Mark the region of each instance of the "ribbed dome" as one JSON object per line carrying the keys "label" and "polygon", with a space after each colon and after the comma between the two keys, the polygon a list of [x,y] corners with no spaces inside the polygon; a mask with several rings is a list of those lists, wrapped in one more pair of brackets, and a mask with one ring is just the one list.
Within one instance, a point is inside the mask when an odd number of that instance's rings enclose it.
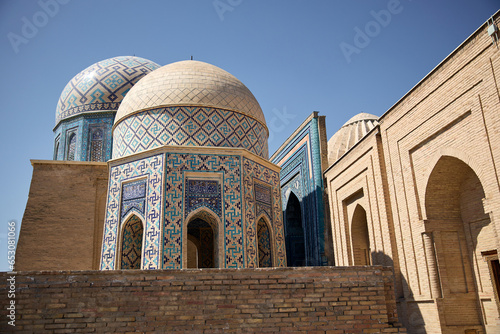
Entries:
{"label": "ribbed dome", "polygon": [[366,113],[361,113],[356,115],[349,120],[332,136],[328,142],[328,159],[330,166],[358,142],[372,129],[378,124],[378,117],[374,115]]}
{"label": "ribbed dome", "polygon": [[187,60],[174,63],[164,66],[146,77],[133,87],[121,104],[115,119],[115,125],[135,112],[156,107],[181,106],[193,106],[210,107],[240,112],[257,120],[265,126],[265,119],[259,104],[251,92],[244,84],[231,74],[213,65],[198,61]]}
{"label": "ribbed dome", "polygon": [[143,76],[160,67],[158,64],[142,58],[129,56],[123,57],[115,57],[101,61],[90,66],[78,74],[67,84],[62,93],[58,102],[56,113],[56,125],[62,120],[80,113],[100,111],[116,111],[124,97],[134,84],[138,82]]}

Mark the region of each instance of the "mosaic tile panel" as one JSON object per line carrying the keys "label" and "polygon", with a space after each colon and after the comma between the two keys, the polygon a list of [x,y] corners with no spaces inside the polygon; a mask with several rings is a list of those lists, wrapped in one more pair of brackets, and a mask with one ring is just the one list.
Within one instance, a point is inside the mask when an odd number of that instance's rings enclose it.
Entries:
{"label": "mosaic tile panel", "polygon": [[110,172],[106,216],[102,249],[101,266],[101,270],[111,270],[115,268],[116,251],[118,230],[121,223],[121,218],[119,214],[120,206],[122,195],[122,183],[140,178],[145,178],[147,183],[146,192],[146,205],[144,217],[146,222],[143,255],[143,269],[157,269],[161,268],[160,261],[161,224],[162,200],[161,201],[163,179],[164,163],[164,159],[163,155],[156,155],[132,162],[128,162],[111,167]]}
{"label": "mosaic tile panel", "polygon": [[271,187],[255,182],[254,186],[255,198],[255,210],[256,208],[255,216],[258,217],[262,214],[264,214],[268,217],[271,222],[272,220],[272,204],[271,191]]}
{"label": "mosaic tile panel", "polygon": [[112,139],[111,134],[111,130],[113,123],[114,112],[109,113],[102,113],[98,115],[94,114],[88,115],[84,115],[67,120],[62,121],[56,128],[54,131],[55,137],[59,139],[59,146],[57,149],[57,160],[64,160],[67,149],[68,130],[75,130],[77,134],[77,138],[75,156],[75,161],[94,161],[91,154],[94,149],[92,146],[92,130],[98,128],[102,130],[102,139],[101,160],[96,161],[108,161],[111,157]]}
{"label": "mosaic tile panel", "polygon": [[274,231],[274,248],[276,251],[276,266],[281,267],[286,267],[286,252],[285,248],[280,191],[279,174],[251,160],[243,158],[243,180],[244,202],[245,239],[246,249],[246,267],[250,268],[254,268],[258,267],[258,255],[257,232],[256,214],[254,189],[255,179],[263,183],[268,184],[271,189],[272,203],[272,209],[271,224]]}
{"label": "mosaic tile panel", "polygon": [[185,216],[200,207],[205,206],[209,208],[221,218],[222,218],[221,195],[221,187],[218,181],[213,180],[186,179],[185,196]]}
{"label": "mosaic tile panel", "polygon": [[232,268],[245,268],[241,206],[242,199],[241,194],[241,158],[237,156],[190,154],[179,154],[167,153],[165,164],[166,177],[165,182],[165,219],[164,232],[163,261],[162,265],[163,269],[169,269],[182,268],[182,230],[184,226],[183,201],[184,172],[204,171],[223,172],[222,195],[223,200],[222,213],[224,228],[221,232],[224,236],[224,242],[225,262],[219,267]]}
{"label": "mosaic tile panel", "polygon": [[121,266],[120,269],[141,269],[142,244],[143,236],[143,226],[141,221],[138,217],[134,215],[125,223],[125,225],[122,236]]}
{"label": "mosaic tile panel", "polygon": [[75,115],[84,112],[104,110],[117,110],[121,102],[126,94],[135,83],[144,76],[155,69],[159,68],[159,65],[143,58],[126,56],[111,58],[92,65],[78,74],[67,84],[62,93],[58,102],[56,113],[56,124],[58,124],[61,120]]}
{"label": "mosaic tile panel", "polygon": [[324,239],[325,217],[323,201],[323,195],[322,160],[319,130],[319,119],[317,115],[313,115],[310,121],[302,127],[295,137],[290,138],[289,144],[273,156],[273,162],[280,162],[282,168],[281,172],[282,196],[283,207],[286,208],[288,194],[292,191],[296,194],[299,199],[304,210],[303,215],[308,218],[304,222],[304,226],[308,265],[326,265],[327,261]]}
{"label": "mosaic tile panel", "polygon": [[222,147],[239,147],[244,148],[255,154],[267,159],[268,155],[267,134],[266,130],[262,124],[252,118],[236,112],[221,109],[193,107],[169,107],[143,111],[126,118],[115,127],[113,135],[113,159],[165,145],[211,146]]}
{"label": "mosaic tile panel", "polygon": [[68,145],[67,156],[67,160],[72,161],[76,160],[75,159],[76,147],[76,143],[77,139],[76,132],[75,134],[74,132],[69,135]]}
{"label": "mosaic tile panel", "polygon": [[122,220],[130,211],[134,210],[144,216],[146,203],[146,180],[145,179],[123,184],[122,189],[122,195],[121,216]]}
{"label": "mosaic tile panel", "polygon": [[90,142],[89,159],[91,161],[104,161],[103,149],[104,131],[105,131],[104,127],[92,127],[89,131]]}
{"label": "mosaic tile panel", "polygon": [[266,223],[261,219],[260,219],[257,226],[258,243],[259,259],[259,268],[268,267],[272,267],[271,241],[271,237],[269,229]]}

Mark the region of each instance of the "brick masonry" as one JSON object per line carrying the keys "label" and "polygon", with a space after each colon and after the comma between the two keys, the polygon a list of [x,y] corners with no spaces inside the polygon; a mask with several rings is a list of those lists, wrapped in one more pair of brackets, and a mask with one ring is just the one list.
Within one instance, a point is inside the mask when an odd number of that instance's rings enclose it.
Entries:
{"label": "brick masonry", "polygon": [[[356,265],[357,241],[363,235],[353,227],[354,214],[359,207],[366,210],[365,225],[368,231],[370,263],[394,267],[396,296],[400,319],[411,333],[499,333],[500,315],[499,289],[495,285],[495,275],[492,269],[500,249],[500,179],[498,175],[500,156],[500,49],[493,44],[485,23],[379,119],[379,125],[325,172],[332,228],[335,263],[339,265]],[[494,15],[495,24],[500,25],[500,11]]]}
{"label": "brick masonry", "polygon": [[107,163],[67,161],[48,161],[32,160],[33,173],[28,200],[24,214],[16,254],[16,270],[87,270],[98,269],[102,239],[102,223],[104,219],[108,173]]}
{"label": "brick masonry", "polygon": [[[405,329],[398,324],[393,286],[392,268],[377,266],[373,267],[325,267],[254,269],[151,270],[147,271],[124,270],[110,271],[72,271],[18,272],[16,276],[16,333],[62,333],[117,332],[208,333],[233,332],[328,333],[406,333]],[[2,273],[0,279],[0,303],[7,306],[7,283],[8,273]],[[13,328],[8,325],[7,311],[4,307],[1,311],[0,332],[11,332]]]}

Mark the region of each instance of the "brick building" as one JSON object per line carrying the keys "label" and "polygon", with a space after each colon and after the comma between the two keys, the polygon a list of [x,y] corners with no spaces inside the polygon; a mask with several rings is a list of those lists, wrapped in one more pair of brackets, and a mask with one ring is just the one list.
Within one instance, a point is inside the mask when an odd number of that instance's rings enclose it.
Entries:
{"label": "brick building", "polygon": [[[500,12],[476,31],[381,117],[363,113],[354,116],[327,141],[325,118],[314,111],[268,160],[266,123],[257,101],[241,82],[223,70],[203,62],[187,61],[162,66],[137,57],[119,57],[99,62],[75,77],[64,90],[57,110],[53,161],[32,161],[34,172],[17,251],[17,270],[87,270],[81,273],[23,273],[21,281],[27,286],[24,324],[53,330],[74,328],[74,322],[55,321],[58,314],[74,314],[71,318],[105,317],[101,326],[143,328],[151,316],[170,322],[187,310],[177,303],[181,296],[165,287],[180,286],[181,291],[216,290],[211,298],[187,291],[181,295],[193,302],[201,298],[200,311],[230,308],[239,315],[225,321],[210,316],[185,319],[192,330],[258,328],[301,331],[378,332],[402,332],[397,319],[412,333],[498,333],[500,326],[499,308],[500,186],[498,175],[500,152],[500,60],[498,43]],[[121,296],[120,291],[138,292],[154,299],[153,292],[177,296],[168,310],[159,305],[150,316],[137,310],[115,316],[130,300]],[[49,304],[60,313],[47,312],[47,321],[32,316],[30,291],[41,287],[63,291],[59,302]],[[276,298],[248,315],[240,304],[256,303],[229,286],[240,284],[261,295],[276,294]],[[77,287],[85,287],[88,299],[82,300],[88,313],[76,312],[64,295]],[[111,296],[118,306],[99,304],[94,294],[117,285]],[[188,268],[220,268],[220,271],[200,271],[201,279],[180,270]],[[157,274],[140,271],[96,272],[100,270],[139,269],[158,270]],[[284,313],[272,324],[254,319],[273,318],[273,313]],[[139,282],[156,280],[162,289],[147,287]],[[285,266],[326,266],[343,267],[289,269]],[[349,267],[381,265],[389,269]],[[263,272],[252,268],[277,267]],[[105,283],[108,274],[117,284]],[[336,295],[335,288],[348,289]]]}
{"label": "brick building", "polygon": [[[324,173],[332,229],[335,264],[341,266],[380,264],[394,267],[396,296],[400,318],[411,333],[496,333],[500,331],[499,308],[500,268],[498,258],[500,243],[500,183],[498,177],[500,153],[500,95],[499,91],[500,55],[494,24],[485,23],[392,107],[379,118],[362,113],[348,122],[329,142],[329,166]],[[497,26],[500,19],[498,12],[493,18]]]}

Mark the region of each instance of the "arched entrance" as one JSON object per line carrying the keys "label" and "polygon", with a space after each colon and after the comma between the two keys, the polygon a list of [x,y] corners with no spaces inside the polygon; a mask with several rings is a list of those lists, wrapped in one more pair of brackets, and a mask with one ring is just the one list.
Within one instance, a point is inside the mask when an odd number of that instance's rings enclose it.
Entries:
{"label": "arched entrance", "polygon": [[357,205],[355,209],[352,217],[351,228],[351,238],[353,255],[353,261],[354,265],[370,265],[370,253],[369,238],[366,212],[361,205]]}
{"label": "arched entrance", "polygon": [[259,267],[273,267],[272,252],[272,244],[271,242],[272,238],[270,230],[264,218],[262,218],[258,221],[257,228],[258,243],[259,261]]}
{"label": "arched entrance", "polygon": [[186,255],[187,260],[186,264],[188,268],[219,268],[218,251],[218,230],[215,222],[209,214],[198,214],[191,218],[187,224]]}
{"label": "arched entrance", "polygon": [[135,215],[132,215],[126,222],[123,227],[121,240],[120,265],[120,269],[141,269],[143,235],[144,230],[142,220]]}
{"label": "arched entrance", "polygon": [[438,270],[439,275],[438,280],[434,285],[437,297],[442,297],[442,301],[438,303],[438,308],[442,318],[447,320],[441,324],[443,332],[473,330],[491,332],[488,328],[488,317],[492,320],[498,316],[495,305],[493,285],[494,280],[489,273],[488,264],[482,257],[482,253],[496,249],[489,215],[484,212],[483,201],[485,195],[483,187],[478,177],[472,169],[462,161],[456,158],[448,156],[443,156],[437,162],[429,178],[425,195],[425,208],[427,216],[425,223],[426,234],[431,236],[435,249],[435,259],[430,259]]}
{"label": "arched entrance", "polygon": [[286,237],[285,237],[287,257],[287,265],[290,267],[306,266],[306,261],[304,231],[302,221],[302,215],[300,202],[294,193],[292,191],[290,194],[285,212],[285,229]]}

